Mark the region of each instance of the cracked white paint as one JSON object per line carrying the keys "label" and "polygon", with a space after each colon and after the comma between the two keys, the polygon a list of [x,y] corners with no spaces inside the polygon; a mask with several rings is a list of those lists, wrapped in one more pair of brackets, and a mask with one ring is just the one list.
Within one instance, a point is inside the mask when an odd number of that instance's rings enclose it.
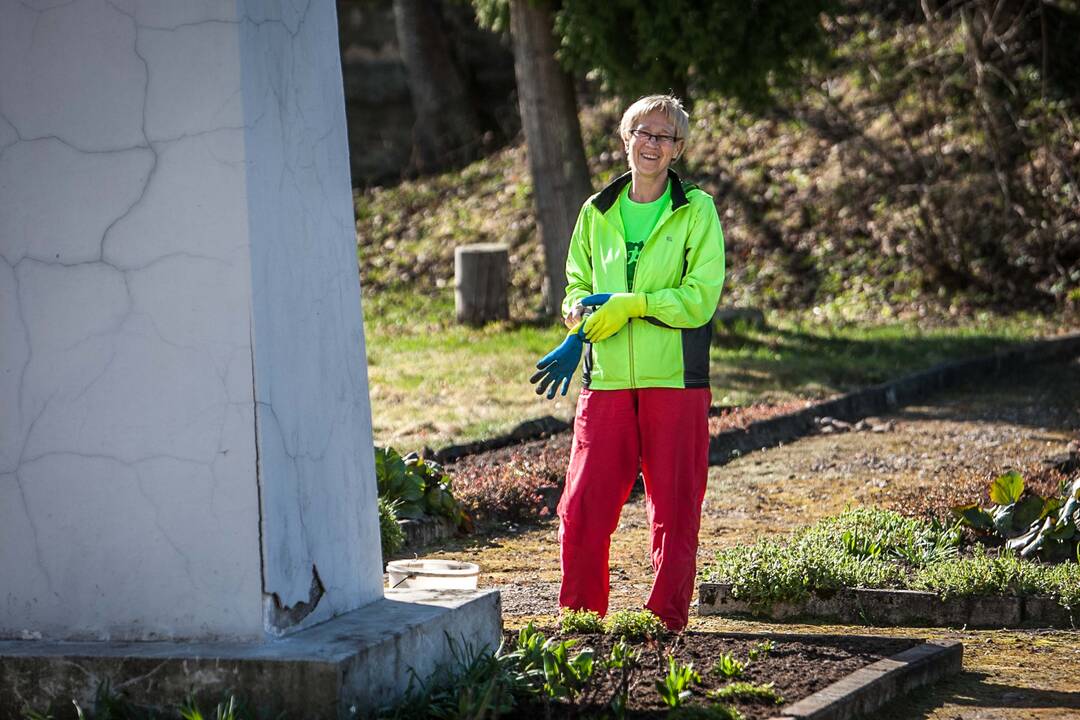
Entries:
{"label": "cracked white paint", "polygon": [[62,2],[0,1],[0,579],[0,639],[40,632],[44,638],[264,638],[263,599],[276,593],[285,606],[307,600],[314,564],[327,591],[303,627],[382,596],[370,427],[334,5],[328,0],[309,3],[112,0]]}

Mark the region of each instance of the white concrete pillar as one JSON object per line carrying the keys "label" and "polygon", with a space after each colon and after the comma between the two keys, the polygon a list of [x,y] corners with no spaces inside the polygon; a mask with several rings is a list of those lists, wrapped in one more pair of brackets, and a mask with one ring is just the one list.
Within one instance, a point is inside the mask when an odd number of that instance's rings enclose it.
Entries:
{"label": "white concrete pillar", "polygon": [[110,639],[261,638],[311,625],[382,597],[369,407],[334,1],[296,3],[263,0],[0,0],[0,638]]}

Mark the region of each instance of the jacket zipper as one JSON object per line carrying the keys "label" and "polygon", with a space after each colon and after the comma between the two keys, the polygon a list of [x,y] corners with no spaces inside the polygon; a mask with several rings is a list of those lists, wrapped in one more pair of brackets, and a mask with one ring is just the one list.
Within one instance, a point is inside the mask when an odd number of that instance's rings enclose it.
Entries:
{"label": "jacket zipper", "polygon": [[[634,351],[632,325],[634,318],[630,318],[627,323],[628,337],[628,351],[630,383],[630,389],[636,389],[636,380],[634,368]],[[635,267],[634,277],[628,292],[632,293],[636,287],[638,276],[637,271],[641,265],[642,255],[646,246],[649,242],[657,233],[661,226],[667,222],[673,214],[686,205],[684,205],[674,211],[656,225],[643,245],[641,253],[638,259],[638,267]],[[623,242],[625,246],[625,232],[623,235]]]}

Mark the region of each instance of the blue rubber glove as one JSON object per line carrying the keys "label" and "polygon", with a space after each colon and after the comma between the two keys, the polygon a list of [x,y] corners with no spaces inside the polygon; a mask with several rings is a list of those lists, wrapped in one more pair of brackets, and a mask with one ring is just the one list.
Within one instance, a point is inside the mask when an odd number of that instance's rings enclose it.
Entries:
{"label": "blue rubber glove", "polygon": [[542,358],[536,365],[539,370],[530,377],[530,382],[537,385],[535,392],[540,395],[547,391],[547,399],[553,399],[562,383],[561,395],[565,396],[571,379],[580,361],[584,342],[584,336],[582,330],[583,323],[578,322],[570,331],[562,343]]}
{"label": "blue rubber glove", "polygon": [[579,301],[581,305],[590,306],[599,306],[605,303],[612,295],[612,293],[596,293],[588,296]]}

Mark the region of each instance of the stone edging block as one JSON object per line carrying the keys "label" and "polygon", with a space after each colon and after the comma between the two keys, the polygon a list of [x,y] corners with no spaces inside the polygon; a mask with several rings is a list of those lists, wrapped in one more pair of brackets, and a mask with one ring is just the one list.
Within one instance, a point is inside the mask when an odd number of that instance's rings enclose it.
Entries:
{"label": "stone edging block", "polygon": [[959,641],[926,641],[921,644],[893,656],[871,664],[858,670],[817,692],[781,709],[782,714],[769,720],[839,720],[860,716],[868,716],[890,701],[915,689],[935,682],[962,669],[963,646]]}
{"label": "stone edging block", "polygon": [[426,516],[418,519],[406,519],[398,520],[398,524],[405,537],[404,548],[412,550],[418,549],[450,537],[454,535],[456,529],[449,521],[442,517]]}
{"label": "stone edging block", "polygon": [[776,620],[786,620],[798,617],[835,620],[843,623],[915,626],[962,626],[974,628],[1031,627],[1072,628],[1076,626],[1073,614],[1053,599],[1046,597],[994,596],[977,596],[944,600],[934,593],[908,590],[847,588],[828,593],[816,592],[799,602],[778,602],[764,607],[731,597],[731,584],[703,583],[699,587],[698,615],[748,615]]}

